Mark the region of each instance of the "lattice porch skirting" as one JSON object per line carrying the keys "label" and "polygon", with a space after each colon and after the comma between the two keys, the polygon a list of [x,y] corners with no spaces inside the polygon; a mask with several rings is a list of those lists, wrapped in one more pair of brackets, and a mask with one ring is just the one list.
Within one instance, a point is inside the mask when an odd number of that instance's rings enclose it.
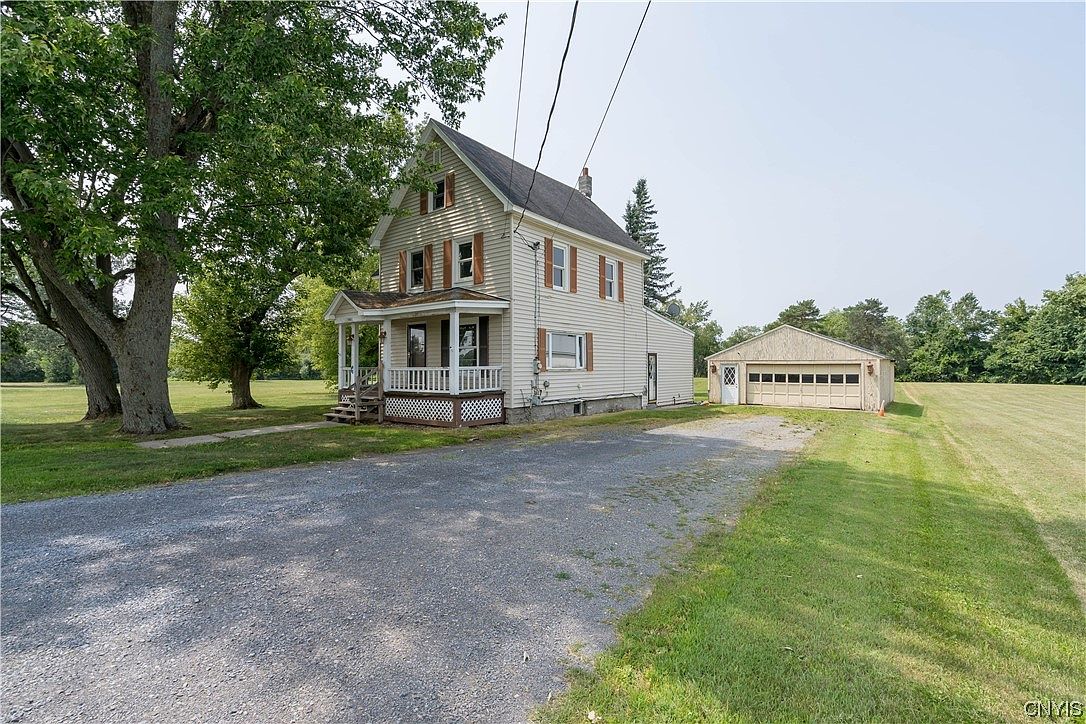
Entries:
{"label": "lattice porch skirting", "polygon": [[384,420],[392,422],[452,427],[459,427],[501,423],[505,421],[504,392],[487,392],[455,396],[435,394],[385,393]]}

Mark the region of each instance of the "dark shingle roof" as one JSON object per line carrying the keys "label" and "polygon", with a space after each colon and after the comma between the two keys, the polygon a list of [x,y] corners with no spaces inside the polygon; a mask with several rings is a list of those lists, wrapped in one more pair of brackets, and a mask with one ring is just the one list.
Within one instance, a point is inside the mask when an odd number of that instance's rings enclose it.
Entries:
{"label": "dark shingle roof", "polygon": [[437,121],[432,121],[487,178],[503,194],[515,205],[553,221],[561,220],[561,224],[643,254],[642,246],[632,239],[604,212],[589,199],[571,187],[545,175],[537,173],[530,197],[526,199],[532,179],[532,169],[518,162],[513,162],[510,176],[511,158]]}
{"label": "dark shingle roof", "polygon": [[403,307],[418,304],[460,300],[471,301],[508,301],[498,297],[473,290],[453,287],[455,288],[418,293],[374,292],[350,290],[343,290],[343,294],[349,298],[356,306],[362,309],[379,309]]}

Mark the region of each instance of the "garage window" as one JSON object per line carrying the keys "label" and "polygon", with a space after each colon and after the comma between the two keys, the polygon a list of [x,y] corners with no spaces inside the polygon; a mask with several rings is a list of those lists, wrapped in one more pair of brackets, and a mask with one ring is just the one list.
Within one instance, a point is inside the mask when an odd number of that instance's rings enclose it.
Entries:
{"label": "garage window", "polygon": [[846,374],[845,379],[846,384],[859,384],[859,374]]}
{"label": "garage window", "polygon": [[760,382],[760,377],[759,373],[748,373],[748,382]]}
{"label": "garage window", "polygon": [[787,374],[787,383],[800,383],[800,376],[797,372],[797,374]]}
{"label": "garage window", "polygon": [[814,383],[814,374],[803,374],[801,379],[802,383]]}
{"label": "garage window", "polygon": [[773,375],[770,373],[761,373],[761,382],[773,382]]}
{"label": "garage window", "polygon": [[844,379],[843,374],[830,374],[830,384],[839,384],[843,383]]}
{"label": "garage window", "polygon": [[829,381],[829,376],[826,374],[818,374],[814,377],[816,377],[816,383],[821,384],[827,384]]}
{"label": "garage window", "polygon": [[774,382],[781,383],[786,382],[786,375],[782,373],[774,373]]}

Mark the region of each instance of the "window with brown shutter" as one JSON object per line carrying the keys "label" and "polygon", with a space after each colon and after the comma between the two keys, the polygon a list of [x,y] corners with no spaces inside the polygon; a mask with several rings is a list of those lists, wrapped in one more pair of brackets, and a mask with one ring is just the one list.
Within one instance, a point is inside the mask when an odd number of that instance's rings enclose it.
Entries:
{"label": "window with brown shutter", "polygon": [[569,275],[569,290],[572,294],[577,292],[577,247],[570,245],[569,250],[569,254],[570,258],[569,263],[570,270]]}
{"label": "window with brown shutter", "polygon": [[420,193],[419,214],[424,215],[428,213],[429,207],[428,193],[424,191]]}
{"label": "window with brown shutter", "polygon": [[424,265],[423,280],[423,287],[424,291],[431,291],[433,283],[433,244],[427,244],[423,250],[423,261]]}
{"label": "window with brown shutter", "polygon": [[585,369],[590,372],[594,370],[593,353],[593,334],[590,332],[585,332]]}
{"label": "window with brown shutter", "polygon": [[598,283],[599,287],[598,293],[600,299],[606,299],[606,286],[605,288],[606,281],[605,277],[606,261],[606,257],[600,254],[599,259],[599,279]]}
{"label": "window with brown shutter", "polygon": [[407,254],[406,250],[400,250],[399,255],[398,282],[398,289],[400,293],[405,293],[407,285]]}
{"label": "window with brown shutter", "polygon": [[446,239],[443,243],[443,288],[448,289],[452,287],[452,257],[453,251],[451,239]]}
{"label": "window with brown shutter", "polygon": [[547,332],[545,328],[539,327],[537,331],[538,358],[540,366],[540,371],[546,371],[547,351]]}
{"label": "window with brown shutter", "polygon": [[444,207],[451,207],[454,203],[455,172],[450,171],[445,174],[444,195]]}
{"label": "window with brown shutter", "polygon": [[484,280],[483,234],[481,232],[475,234],[473,238],[472,252],[473,280],[475,284],[481,284]]}
{"label": "window with brown shutter", "polygon": [[544,282],[546,288],[553,288],[553,240],[550,238],[544,238]]}
{"label": "window with brown shutter", "polygon": [[620,259],[617,263],[618,285],[618,299],[620,302],[624,301],[624,264]]}

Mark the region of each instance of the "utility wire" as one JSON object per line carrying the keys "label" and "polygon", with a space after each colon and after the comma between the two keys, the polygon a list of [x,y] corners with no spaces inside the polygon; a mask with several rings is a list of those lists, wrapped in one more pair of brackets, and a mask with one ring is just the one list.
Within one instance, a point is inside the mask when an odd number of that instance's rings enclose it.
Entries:
{"label": "utility wire", "polygon": [[522,210],[513,234],[516,235],[523,220],[534,184],[551,124],[561,86],[562,76],[570,47],[576,21],[579,4],[579,0],[575,1],[573,9],[570,26],[558,74],[556,88],[547,120],[544,134]]}
{"label": "utility wire", "polygon": [[526,42],[528,26],[528,19],[530,7],[530,0],[527,0],[525,8],[525,16],[520,64],[514,132],[509,177],[509,188],[512,189],[512,181],[515,164],[515,158],[519,124],[519,118],[523,80],[523,75],[525,60]]}
{"label": "utility wire", "polygon": [[[653,0],[649,0],[645,7],[642,17],[636,31],[616,82],[596,132],[584,161],[581,165],[582,169],[586,167],[599,137],[610,110],[640,34]],[[569,205],[576,191],[576,187],[572,188],[558,220],[552,229],[552,233],[560,226]]]}

